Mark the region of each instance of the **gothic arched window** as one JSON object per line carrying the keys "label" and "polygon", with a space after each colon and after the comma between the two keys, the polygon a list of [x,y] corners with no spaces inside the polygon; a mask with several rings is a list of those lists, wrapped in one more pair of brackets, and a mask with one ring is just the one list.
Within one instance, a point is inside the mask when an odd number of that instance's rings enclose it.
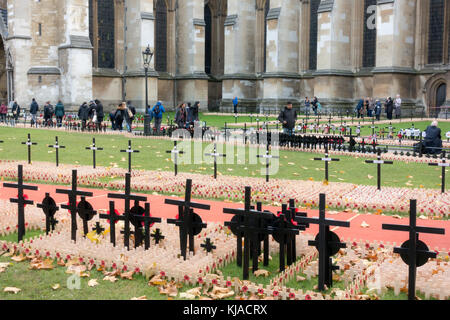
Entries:
{"label": "gothic arched window", "polygon": [[165,0],[158,0],[156,3],[155,14],[156,12],[155,21],[155,70],[161,72],[167,72],[167,8]]}
{"label": "gothic arched window", "polygon": [[445,0],[431,0],[430,3],[429,25],[428,42],[428,63],[432,64],[443,63],[443,55],[444,33],[445,9]]}
{"label": "gothic arched window", "polygon": [[318,27],[318,9],[320,5],[321,0],[310,0],[310,31],[309,54],[309,70],[317,70],[317,49]]}
{"label": "gothic arched window", "polygon": [[211,74],[212,60],[212,19],[211,10],[208,4],[204,8],[205,31],[205,70],[206,74]]}
{"label": "gothic arched window", "polygon": [[376,16],[374,19],[374,15],[376,12],[377,0],[365,0],[364,7],[363,48],[363,67],[368,68],[374,67],[376,62],[376,44],[377,32],[375,22],[376,24]]}
{"label": "gothic arched window", "polygon": [[98,68],[115,68],[115,17],[114,0],[103,0],[97,2],[98,33]]}

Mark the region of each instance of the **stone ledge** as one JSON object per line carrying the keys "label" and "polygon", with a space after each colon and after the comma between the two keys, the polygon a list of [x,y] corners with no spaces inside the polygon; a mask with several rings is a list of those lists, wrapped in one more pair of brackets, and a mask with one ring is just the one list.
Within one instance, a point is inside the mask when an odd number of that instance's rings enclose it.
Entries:
{"label": "stone ledge", "polygon": [[[145,77],[145,71],[142,69],[138,70],[134,70],[128,71],[122,74],[123,77]],[[149,70],[148,73],[148,77],[159,77],[159,73],[154,70]]]}
{"label": "stone ledge", "polygon": [[195,18],[193,20],[193,24],[196,26],[204,26],[202,27],[206,26],[206,24],[204,20],[205,19],[201,19]]}
{"label": "stone ledge", "polygon": [[98,77],[122,77],[122,76],[118,71],[114,69],[100,68],[93,68],[92,73],[93,76]]}
{"label": "stone ledge", "polygon": [[225,20],[224,25],[225,26],[232,26],[236,24],[237,22],[238,16],[237,14],[235,15],[228,15]]}
{"label": "stone ledge", "polygon": [[61,75],[61,72],[59,68],[55,67],[31,67],[27,72],[28,75]]}
{"label": "stone ledge", "polygon": [[195,72],[191,74],[187,74],[177,75],[174,77],[174,79],[179,80],[209,80],[209,76],[206,73],[202,72]]}
{"label": "stone ledge", "polygon": [[234,74],[225,74],[221,76],[218,76],[217,79],[224,80],[247,80],[254,81],[259,79],[258,75],[254,74],[246,74],[240,73],[236,73]]}
{"label": "stone ledge", "polygon": [[419,72],[413,68],[407,67],[377,67],[372,70],[372,73],[376,74],[383,73],[391,73],[410,74],[416,74]]}
{"label": "stone ledge", "polygon": [[73,48],[82,49],[87,49],[92,50],[93,48],[89,37],[87,36],[82,36],[70,35],[70,43],[68,44],[64,44],[59,46],[58,49],[69,49]]}
{"label": "stone ledge", "polygon": [[317,12],[319,13],[330,12],[332,11],[334,4],[334,0],[322,0],[320,4]]}
{"label": "stone ledge", "polygon": [[377,0],[377,5],[389,3],[393,3],[396,1],[394,0]]}
{"label": "stone ledge", "polygon": [[279,8],[271,8],[268,13],[266,19],[267,20],[274,20],[279,19],[279,18],[281,11],[281,7],[277,7]]}
{"label": "stone ledge", "polygon": [[155,20],[155,18],[153,14],[154,13],[148,12],[141,12],[141,19],[144,20]]}
{"label": "stone ledge", "polygon": [[289,79],[302,79],[303,77],[302,75],[298,73],[282,72],[265,72],[267,73],[262,73],[261,76],[264,79],[276,78]]}
{"label": "stone ledge", "polygon": [[8,41],[9,40],[14,40],[18,39],[23,40],[29,40],[33,39],[29,36],[17,35],[11,35],[13,36],[9,36],[5,39]]}
{"label": "stone ledge", "polygon": [[351,71],[346,70],[330,69],[324,69],[320,70],[316,70],[313,74],[313,76],[342,76],[353,77],[355,74]]}

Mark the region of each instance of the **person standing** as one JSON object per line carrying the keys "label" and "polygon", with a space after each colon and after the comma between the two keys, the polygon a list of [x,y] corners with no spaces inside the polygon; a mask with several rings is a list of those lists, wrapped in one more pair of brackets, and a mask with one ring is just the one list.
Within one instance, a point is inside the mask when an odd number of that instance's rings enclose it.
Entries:
{"label": "person standing", "polygon": [[314,111],[315,116],[319,115],[318,114],[318,98],[316,96],[313,98],[313,102],[311,103],[313,111]]}
{"label": "person standing", "polygon": [[305,115],[309,115],[310,111],[310,109],[311,103],[309,98],[307,97],[305,97],[305,103],[304,101],[305,107]]}
{"label": "person standing", "polygon": [[360,99],[355,109],[356,115],[357,113],[357,118],[360,118],[363,112],[364,104],[364,100],[362,99]]}
{"label": "person standing", "polygon": [[2,122],[6,123],[6,117],[8,109],[5,103],[3,101],[0,107],[0,122]]}
{"label": "person standing", "polygon": [[283,126],[283,132],[288,135],[290,136],[294,134],[296,121],[297,121],[297,113],[293,108],[292,102],[288,102],[287,105],[284,110],[280,112],[278,119],[282,124]]}
{"label": "person standing", "polygon": [[193,110],[193,121],[199,121],[199,113],[200,103],[201,102],[197,101],[194,103]]}
{"label": "person standing", "polygon": [[375,103],[373,99],[374,98],[368,98],[368,114],[367,112],[368,117],[373,117],[374,115]]}
{"label": "person standing", "polygon": [[393,114],[393,107],[394,109],[393,101],[391,97],[386,98],[385,107],[388,120],[392,120]]}
{"label": "person standing", "polygon": [[381,120],[380,119],[382,108],[380,100],[377,99],[375,104],[375,108],[374,110],[377,121]]}
{"label": "person standing", "polygon": [[44,106],[44,126],[51,126],[53,125],[52,121],[54,110],[53,106],[51,104],[48,100]]}
{"label": "person standing", "polygon": [[186,122],[186,128],[189,128],[193,123],[193,110],[190,102],[187,103],[186,112],[187,117]]}
{"label": "person standing", "polygon": [[95,111],[96,110],[97,119],[96,123],[96,127],[98,131],[102,131],[101,130],[102,123],[104,119],[104,109],[102,103],[97,99],[94,101],[96,105]]}
{"label": "person standing", "polygon": [[395,113],[396,119],[400,119],[401,117],[401,110],[402,100],[399,94],[398,93],[394,102],[395,109]]}
{"label": "person standing", "polygon": [[33,125],[37,125],[37,113],[39,110],[39,106],[34,97],[30,106],[31,121],[31,125],[33,128]]}
{"label": "person standing", "polygon": [[127,129],[128,127],[128,132],[132,132],[132,124],[135,118],[136,110],[134,106],[133,106],[131,101],[129,101],[127,102],[127,106],[128,110],[127,111],[129,118],[128,124]]}
{"label": "person standing", "polygon": [[20,110],[21,112],[19,104],[16,102],[18,101],[14,101],[12,105],[12,111],[14,122],[14,126],[15,124],[15,122],[18,121],[18,120],[20,114]]}
{"label": "person standing", "polygon": [[157,135],[159,135],[161,130],[161,126],[163,115],[164,112],[165,114],[165,109],[161,102],[159,100],[157,103],[152,109],[150,113],[150,123],[154,117],[155,121],[155,125],[154,127]]}
{"label": "person standing", "polygon": [[84,102],[80,107],[78,112],[78,116],[82,123],[82,130],[83,132],[86,128],[86,125],[87,121],[89,118],[89,108],[86,102]]}
{"label": "person standing", "polygon": [[57,120],[57,127],[61,127],[62,125],[62,120],[65,114],[64,106],[61,100],[59,100],[55,107],[55,116]]}
{"label": "person standing", "polygon": [[237,97],[236,95],[232,101],[233,102],[234,114],[237,114],[238,112],[238,104],[239,102]]}
{"label": "person standing", "polygon": [[184,129],[186,126],[187,115],[186,112],[186,105],[185,103],[181,103],[177,108],[176,116],[175,117],[175,121],[180,129]]}

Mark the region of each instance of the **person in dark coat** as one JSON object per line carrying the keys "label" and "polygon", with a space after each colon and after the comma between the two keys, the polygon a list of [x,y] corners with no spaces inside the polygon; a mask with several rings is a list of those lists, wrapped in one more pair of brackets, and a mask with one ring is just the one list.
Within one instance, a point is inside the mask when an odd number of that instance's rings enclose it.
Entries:
{"label": "person in dark coat", "polygon": [[44,107],[44,125],[47,126],[52,126],[53,124],[52,120],[54,112],[53,104],[52,106],[49,100],[47,102]]}
{"label": "person in dark coat", "polygon": [[381,114],[382,110],[382,106],[380,101],[378,100],[376,100],[374,112],[375,112],[375,113],[376,118],[379,122]]}
{"label": "person in dark coat", "polygon": [[393,115],[394,105],[393,101],[391,97],[388,97],[385,103],[385,106],[387,117],[390,120],[392,120]]}
{"label": "person in dark coat", "polygon": [[12,107],[12,111],[14,120],[17,121],[19,117],[21,109],[20,108],[19,103],[18,105],[17,101],[14,101]]}
{"label": "person in dark coat", "polygon": [[82,131],[84,131],[86,127],[87,120],[89,119],[89,108],[86,102],[84,102],[80,107],[78,112],[78,116],[79,118],[82,122]]}
{"label": "person in dark coat", "polygon": [[438,126],[438,122],[437,121],[433,121],[431,125],[427,127],[426,132],[425,130],[426,136],[424,141],[425,151],[426,153],[431,154],[440,154],[442,150],[443,145],[442,143],[441,130]]}
{"label": "person in dark coat", "polygon": [[287,105],[284,110],[280,112],[278,119],[282,124],[283,126],[284,133],[288,135],[293,135],[293,134],[295,130],[295,126],[297,119],[297,113],[293,108],[292,102],[288,102]]}
{"label": "person in dark coat", "polygon": [[357,118],[360,118],[363,111],[362,111],[364,108],[364,100],[362,99],[360,99],[355,109],[356,115],[357,113]]}
{"label": "person in dark coat", "polygon": [[133,106],[131,101],[128,101],[127,104],[127,108],[131,111],[132,115],[132,117],[129,117],[129,120],[128,125],[129,123],[128,131],[131,132],[132,128],[132,124],[135,119],[136,112],[136,108]]}
{"label": "person in dark coat", "polygon": [[191,103],[190,102],[187,104],[186,111],[187,118],[186,121],[186,127],[189,128],[192,124],[193,126],[193,111]]}
{"label": "person in dark coat", "polygon": [[55,116],[57,120],[57,126],[60,127],[62,126],[62,120],[65,114],[64,106],[61,100],[59,100],[55,107]]}
{"label": "person in dark coat", "polygon": [[233,103],[234,114],[237,114],[238,112],[238,104],[239,102],[237,97],[235,96],[232,101]]}
{"label": "person in dark coat", "polygon": [[192,107],[193,112],[192,110],[193,116],[193,121],[199,121],[199,113],[200,103],[201,102],[197,101],[193,104],[195,105]]}
{"label": "person in dark coat", "polygon": [[97,99],[94,101],[96,105],[95,111],[96,109],[97,118],[96,127],[99,132],[101,130],[101,126],[104,118],[104,109],[102,103]]}
{"label": "person in dark coat", "polygon": [[36,125],[36,120],[37,113],[39,110],[39,106],[34,97],[30,106],[30,113],[32,118],[31,121],[31,126]]}
{"label": "person in dark coat", "polygon": [[186,126],[187,116],[186,109],[186,105],[185,103],[181,103],[177,108],[176,116],[175,117],[175,121],[180,129],[184,129]]}

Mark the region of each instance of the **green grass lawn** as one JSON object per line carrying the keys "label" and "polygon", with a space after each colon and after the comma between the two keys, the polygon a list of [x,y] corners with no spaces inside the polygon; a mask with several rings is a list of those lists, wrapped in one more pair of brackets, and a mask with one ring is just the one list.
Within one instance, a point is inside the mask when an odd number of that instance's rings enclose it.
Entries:
{"label": "green grass lawn", "polygon": [[[54,143],[54,135],[58,134],[60,145],[65,145],[66,149],[60,150],[60,163],[87,165],[92,165],[92,153],[84,149],[91,144],[92,136],[96,137],[97,146],[106,148],[97,153],[97,165],[108,167],[116,166],[127,169],[127,155],[119,151],[127,147],[128,138],[122,135],[93,135],[70,132],[50,132],[46,130],[33,130],[18,128],[10,128],[0,127],[0,136],[4,143],[0,145],[0,159],[19,160],[27,160],[27,147],[20,143],[26,140],[27,133],[31,132],[32,141],[37,142],[37,146],[32,146],[32,161],[42,161],[55,162],[55,152],[46,146]],[[439,168],[432,168],[422,164],[403,162],[397,162],[392,166],[385,166],[382,173],[384,186],[440,188],[440,173]],[[301,180],[307,180],[311,178],[321,182],[324,178],[324,166],[322,162],[311,160],[316,156],[322,155],[295,151],[280,151],[279,169],[275,178]],[[168,140],[147,139],[137,137],[132,139],[134,149],[141,151],[137,154],[133,154],[133,169],[173,171],[173,164],[165,151],[173,149],[173,142]],[[340,156],[341,162],[330,164],[330,182],[345,182],[357,184],[376,185],[376,166],[364,164],[364,158]],[[251,147],[253,154],[251,158],[254,164],[250,163],[250,148],[237,147],[235,154],[234,164],[219,164],[218,170],[221,174],[245,177],[265,177],[265,165],[255,162],[256,150]],[[213,175],[211,159],[206,159],[203,164],[179,164],[179,171]],[[192,153],[181,156],[180,163],[182,159],[194,159],[194,155],[201,155],[205,151],[192,149]],[[244,158],[237,160],[238,154],[245,154]],[[229,154],[234,150],[223,150]],[[203,143],[204,148],[210,144]],[[374,177],[369,179],[369,175]]]}

